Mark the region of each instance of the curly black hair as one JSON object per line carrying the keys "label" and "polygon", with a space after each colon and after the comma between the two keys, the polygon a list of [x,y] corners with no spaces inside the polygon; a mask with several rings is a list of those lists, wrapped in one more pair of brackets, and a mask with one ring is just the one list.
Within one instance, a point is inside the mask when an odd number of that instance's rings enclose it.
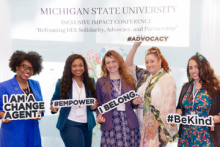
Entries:
{"label": "curly black hair", "polygon": [[41,56],[36,52],[31,51],[31,52],[26,53],[23,51],[17,51],[19,50],[15,51],[12,55],[9,60],[9,66],[11,70],[11,71],[16,72],[16,67],[20,65],[22,61],[23,62],[25,60],[29,61],[34,69],[33,75],[39,74],[42,70],[43,69],[42,62],[43,61],[42,56]]}
{"label": "curly black hair", "polygon": [[83,82],[85,86],[87,96],[88,95],[89,95],[91,90],[92,97],[96,98],[96,92],[94,84],[89,76],[86,60],[81,55],[75,54],[71,54],[67,59],[64,68],[63,75],[60,82],[60,87],[61,99],[68,99],[69,95],[70,97],[72,86],[72,81],[73,75],[71,71],[71,67],[72,63],[75,59],[81,59],[83,61],[84,67],[84,71],[82,75],[83,79]]}

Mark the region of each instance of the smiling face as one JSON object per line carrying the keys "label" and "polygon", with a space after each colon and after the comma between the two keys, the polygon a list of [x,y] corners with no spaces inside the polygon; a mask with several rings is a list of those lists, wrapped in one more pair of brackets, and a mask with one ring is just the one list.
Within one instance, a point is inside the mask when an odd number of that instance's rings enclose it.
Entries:
{"label": "smiling face", "polygon": [[158,59],[154,54],[150,54],[146,56],[145,61],[146,65],[146,69],[153,75],[154,75],[160,71],[161,69],[161,59]]}
{"label": "smiling face", "polygon": [[199,73],[198,65],[195,60],[190,60],[188,66],[190,76],[195,80],[200,80]]}
{"label": "smiling face", "polygon": [[33,74],[33,69],[32,64],[27,60],[25,60],[21,62],[20,66],[17,66],[16,68],[17,74],[17,78],[21,79],[22,80],[28,80],[28,78],[30,78]]}
{"label": "smiling face", "polygon": [[105,57],[105,64],[106,68],[109,73],[114,73],[119,72],[119,64],[114,57]]}
{"label": "smiling face", "polygon": [[71,71],[73,75],[73,78],[75,76],[79,77],[80,75],[81,77],[84,72],[84,64],[82,59],[75,59],[72,63],[71,67]]}

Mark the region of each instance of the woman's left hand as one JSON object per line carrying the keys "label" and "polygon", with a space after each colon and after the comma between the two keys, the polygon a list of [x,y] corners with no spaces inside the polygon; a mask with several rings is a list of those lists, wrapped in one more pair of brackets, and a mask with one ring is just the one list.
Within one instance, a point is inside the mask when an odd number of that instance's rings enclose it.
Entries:
{"label": "woman's left hand", "polygon": [[133,100],[133,104],[138,105],[142,103],[142,98],[141,100],[140,96],[139,96]]}
{"label": "woman's left hand", "polygon": [[155,121],[154,125],[151,127],[148,133],[147,138],[149,140],[154,138],[156,134],[159,127],[159,123],[156,121]]}
{"label": "woman's left hand", "polygon": [[213,118],[213,126],[211,127],[211,131],[214,131],[215,125],[216,122],[217,124],[219,120],[220,121],[219,117],[220,113],[218,115],[214,115]]}
{"label": "woman's left hand", "polygon": [[97,99],[95,99],[95,104],[90,106],[92,110],[96,109],[98,105]]}
{"label": "woman's left hand", "polygon": [[[41,120],[41,117],[36,117],[38,118],[33,118],[33,120]],[[41,114],[42,117],[42,111],[41,111],[37,113],[40,114]]]}

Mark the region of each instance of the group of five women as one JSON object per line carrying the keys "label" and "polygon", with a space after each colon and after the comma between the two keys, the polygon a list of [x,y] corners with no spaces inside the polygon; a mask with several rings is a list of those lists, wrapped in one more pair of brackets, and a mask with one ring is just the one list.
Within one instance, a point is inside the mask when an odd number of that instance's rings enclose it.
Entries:
{"label": "group of five women", "polygon": [[[56,126],[66,147],[91,147],[92,139],[92,131],[97,122],[101,124],[101,147],[157,147],[166,146],[168,142],[172,142],[179,136],[178,146],[184,147],[195,146],[193,147],[206,146],[220,146],[220,82],[206,58],[198,53],[190,58],[187,65],[187,72],[188,82],[183,85],[180,95],[178,104],[176,108],[176,84],[174,78],[169,74],[170,69],[168,64],[158,47],[152,47],[145,52],[145,61],[146,69],[141,68],[133,64],[134,55],[142,42],[135,42],[125,61],[119,53],[113,50],[109,50],[105,55],[101,64],[101,78],[95,83],[94,79],[89,77],[86,60],[80,55],[74,54],[69,56],[66,61],[62,77],[57,81],[55,91],[52,97],[50,109],[52,114],[57,113],[60,108],[55,108],[52,104],[54,100],[69,99],[96,98],[95,104],[90,106],[73,106],[60,109],[59,114],[58,121]],[[34,94],[37,101],[42,101],[42,96],[39,82],[29,79],[32,75],[39,74],[42,69],[42,57],[35,52],[26,53],[21,51],[17,51],[11,56],[9,66],[16,75],[10,80],[0,83],[0,118],[4,117],[2,97],[5,93],[9,97],[13,94]],[[0,132],[0,147],[41,147],[41,140],[38,122],[40,118],[29,120],[2,120]],[[179,132],[176,125],[167,123],[166,116],[170,113],[183,115],[185,116],[193,113],[201,117],[213,116],[214,123],[214,127],[187,125],[180,125]],[[97,107],[102,105],[131,90],[136,90],[138,97],[104,114],[99,113]],[[93,112],[96,111],[96,122]],[[44,113],[42,110],[41,114],[43,117]]]}

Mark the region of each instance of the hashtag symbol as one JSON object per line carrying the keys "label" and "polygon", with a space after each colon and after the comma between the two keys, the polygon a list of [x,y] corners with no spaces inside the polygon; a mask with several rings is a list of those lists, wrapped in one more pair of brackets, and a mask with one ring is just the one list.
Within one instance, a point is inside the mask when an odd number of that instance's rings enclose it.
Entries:
{"label": "hashtag symbol", "polygon": [[130,41],[131,39],[131,37],[128,37],[127,41]]}
{"label": "hashtag symbol", "polygon": [[169,114],[167,117],[167,121],[168,123],[172,123],[173,121],[173,115]]}
{"label": "hashtag symbol", "polygon": [[55,101],[54,106],[58,106],[58,102],[56,102]]}

